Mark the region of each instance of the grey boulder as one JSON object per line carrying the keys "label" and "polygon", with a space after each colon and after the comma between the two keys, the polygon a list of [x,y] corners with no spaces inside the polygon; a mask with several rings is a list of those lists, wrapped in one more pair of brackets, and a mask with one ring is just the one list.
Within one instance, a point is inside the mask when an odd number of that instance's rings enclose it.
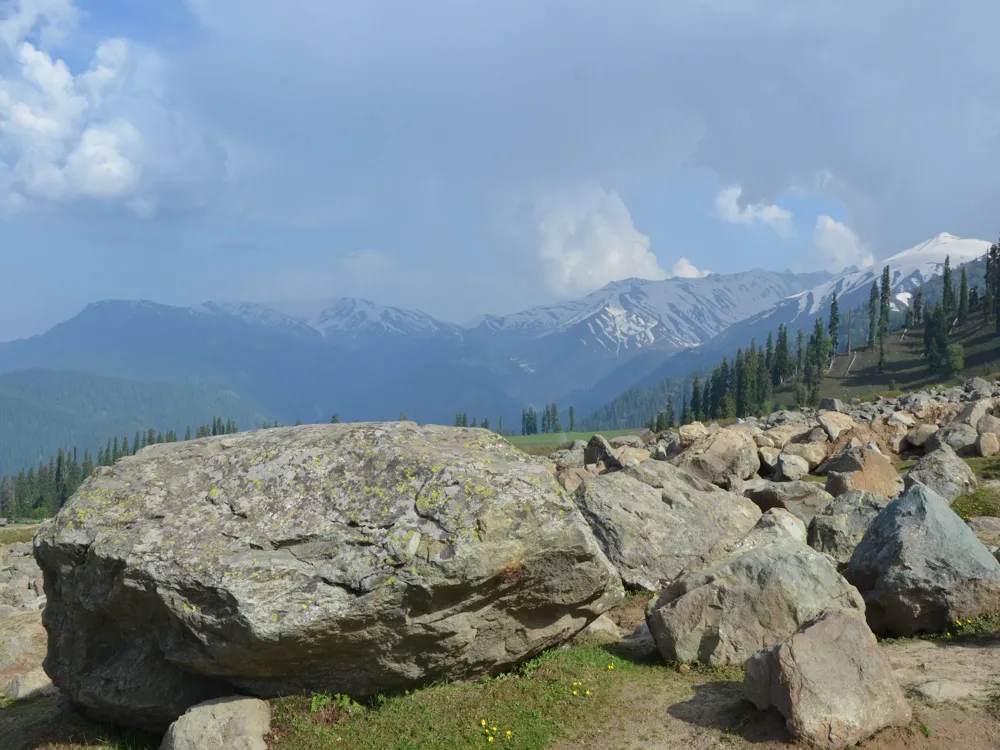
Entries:
{"label": "grey boulder", "polygon": [[802,625],[825,611],[846,608],[865,609],[860,593],[842,578],[828,558],[788,535],[779,528],[751,532],[750,537],[760,532],[766,537],[761,544],[750,543],[723,561],[708,567],[683,574],[649,603],[646,613],[649,628],[662,655],[668,661],[701,661],[711,665],[742,664],[759,649],[779,643],[792,634]]}
{"label": "grey boulder", "polygon": [[855,550],[845,571],[845,576],[865,597],[869,625],[878,635],[905,636],[923,632],[941,632],[957,619],[972,618],[989,611],[1000,611],[1000,565],[963,521],[948,506],[945,500],[924,485],[914,484],[900,498],[890,503],[874,521]]}
{"label": "grey boulder", "polygon": [[808,543],[811,547],[832,557],[840,564],[846,564],[871,524],[878,515],[887,506],[888,501],[870,492],[855,490],[844,493],[836,498],[812,518],[808,530]]}
{"label": "grey boulder", "polygon": [[785,718],[788,730],[794,738],[817,750],[844,750],[888,726],[906,726],[913,714],[893,674],[891,665],[865,622],[864,615],[855,609],[825,612],[782,643],[754,654],[746,663],[744,694],[760,711],[774,706]]}
{"label": "grey boulder", "polygon": [[269,733],[271,717],[269,703],[255,698],[241,697],[231,697],[212,700],[191,707],[170,726],[160,746],[160,750],[268,750],[264,737]]}
{"label": "grey boulder", "polygon": [[826,492],[820,483],[805,481],[777,482],[761,481],[747,487],[743,493],[764,511],[773,508],[781,508],[787,510],[808,525],[816,514],[821,511],[833,500],[833,496]]}
{"label": "grey boulder", "polygon": [[761,511],[748,499],[726,491],[664,462],[646,462],[639,466],[601,476],[591,481],[576,494],[576,503],[608,558],[617,569],[627,587],[656,591],[676,576],[690,560],[716,543],[738,540],[751,529],[760,517]]}
{"label": "grey boulder", "polygon": [[160,732],[193,704],[238,693],[260,697],[319,691],[340,692],[359,697],[409,688],[432,681],[495,673],[567,640],[623,597],[622,584],[574,504],[547,470],[490,431],[394,422],[287,427],[153,446],[94,473],[35,540],[35,554],[45,578],[48,653],[43,665],[68,703],[89,715]]}
{"label": "grey boulder", "polygon": [[908,488],[916,484],[921,484],[929,488],[946,500],[949,504],[959,497],[978,488],[978,481],[969,466],[947,444],[943,444],[935,450],[924,455],[909,471],[904,479],[905,486]]}
{"label": "grey boulder", "polygon": [[757,446],[749,432],[743,429],[727,428],[710,433],[699,439],[672,461],[674,465],[691,474],[724,488],[729,488],[734,477],[738,480],[748,479],[758,472],[760,465]]}
{"label": "grey boulder", "polygon": [[956,422],[950,422],[937,431],[925,442],[924,447],[925,452],[932,452],[945,445],[949,447],[960,456],[974,456],[976,452],[976,441],[978,434],[976,428],[968,424]]}

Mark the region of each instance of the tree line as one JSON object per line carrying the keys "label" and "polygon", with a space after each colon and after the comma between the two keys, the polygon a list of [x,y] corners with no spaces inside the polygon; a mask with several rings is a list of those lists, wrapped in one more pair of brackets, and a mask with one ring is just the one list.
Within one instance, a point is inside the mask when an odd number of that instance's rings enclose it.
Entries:
{"label": "tree line", "polygon": [[[98,466],[109,466],[119,459],[131,455],[152,444],[179,442],[175,431],[162,432],[151,428],[145,432],[137,432],[131,440],[125,435],[112,437],[92,455],[90,448],[60,449],[46,461],[40,461],[37,468],[22,469],[18,474],[5,476],[0,481],[0,517],[13,518],[42,518],[54,515]],[[215,416],[211,422],[197,426],[193,432],[189,426],[182,440],[235,433],[239,430],[233,420]]]}

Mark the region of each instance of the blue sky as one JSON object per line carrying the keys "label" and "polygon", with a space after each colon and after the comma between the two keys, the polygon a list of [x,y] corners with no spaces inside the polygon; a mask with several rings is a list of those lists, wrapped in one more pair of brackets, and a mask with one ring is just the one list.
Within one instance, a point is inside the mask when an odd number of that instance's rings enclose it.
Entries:
{"label": "blue sky", "polygon": [[804,3],[799,0],[638,0],[622,5],[593,0],[426,0],[408,4],[379,0],[0,0],[0,339],[37,333],[97,299],[141,297],[178,305],[213,299],[285,300],[351,295],[423,310],[453,322],[578,296],[619,277],[734,272],[751,267],[836,270],[889,255],[943,231],[991,240],[1000,229],[1000,60],[991,52],[1000,6],[980,0]]}

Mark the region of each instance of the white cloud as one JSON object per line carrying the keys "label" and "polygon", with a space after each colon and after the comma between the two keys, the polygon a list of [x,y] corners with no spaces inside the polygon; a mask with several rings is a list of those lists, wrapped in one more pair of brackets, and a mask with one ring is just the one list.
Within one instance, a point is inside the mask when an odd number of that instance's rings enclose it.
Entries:
{"label": "white cloud", "polygon": [[60,202],[86,200],[118,201],[137,216],[151,216],[161,200],[161,188],[203,177],[213,156],[177,113],[166,108],[159,94],[157,55],[120,38],[104,39],[96,46],[87,69],[75,74],[66,61],[53,55],[52,48],[74,32],[78,13],[70,0],[16,0],[6,6],[10,11],[0,22],[0,191],[0,210],[23,209],[43,200]]}
{"label": "white cloud", "polygon": [[753,205],[739,206],[739,199],[742,193],[742,188],[736,184],[720,190],[716,197],[715,208],[717,216],[728,223],[749,225],[755,223],[759,223],[769,226],[781,236],[785,237],[791,235],[793,229],[791,212],[775,204],[767,204],[761,203]]}
{"label": "white cloud", "polygon": [[634,227],[630,213],[616,190],[607,191],[596,185],[588,185],[577,190],[557,195],[550,194],[541,202],[542,216],[538,226],[539,238],[538,253],[544,267],[549,290],[560,297],[577,297],[595,290],[612,281],[633,277],[662,280],[670,275],[659,266],[657,258],[650,250],[650,239]]}
{"label": "white cloud", "polygon": [[853,265],[862,268],[872,265],[874,261],[872,253],[866,249],[854,232],[844,224],[835,220],[828,216],[823,215],[818,217],[813,234],[813,243],[820,256],[824,268],[832,272],[841,272],[845,267]]}
{"label": "white cloud", "polygon": [[673,265],[671,275],[675,277],[684,278],[701,278],[710,275],[712,272],[708,270],[699,269],[686,258],[681,256]]}

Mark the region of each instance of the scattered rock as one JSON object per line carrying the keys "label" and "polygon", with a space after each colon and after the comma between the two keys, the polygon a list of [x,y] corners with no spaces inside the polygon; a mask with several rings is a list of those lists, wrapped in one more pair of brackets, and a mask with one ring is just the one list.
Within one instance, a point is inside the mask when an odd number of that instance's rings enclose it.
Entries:
{"label": "scattered rock", "polygon": [[717,542],[734,541],[746,534],[760,518],[761,512],[750,500],[723,490],[668,463],[652,462],[596,478],[576,495],[577,504],[606,555],[619,572],[626,586],[655,591],[677,576],[690,560]]}
{"label": "scattered rock", "polygon": [[801,423],[796,423],[792,424],[784,424],[769,428],[763,434],[772,441],[774,447],[782,448],[796,438],[808,433],[810,428],[806,425]]}
{"label": "scattered rock", "polygon": [[979,433],[976,443],[976,452],[983,457],[991,457],[1000,453],[1000,436],[992,432]]}
{"label": "scattered rock", "polygon": [[845,405],[840,399],[832,398],[822,398],[819,403],[819,409],[834,412],[842,412],[846,411]]}
{"label": "scattered rock", "polygon": [[697,421],[680,427],[678,431],[680,443],[685,448],[693,444],[708,434],[708,430],[703,423]]}
{"label": "scattered rock", "polygon": [[10,680],[6,687],[6,698],[22,700],[50,695],[54,695],[57,691],[51,680],[42,667],[39,666]]}
{"label": "scattered rock", "polygon": [[651,601],[647,609],[647,623],[661,653],[666,660],[701,661],[712,665],[741,664],[757,650],[781,642],[805,623],[825,611],[846,608],[865,609],[859,592],[841,577],[830,560],[798,540],[787,538],[772,538],[709,568],[682,575]]}
{"label": "scattered rock", "polygon": [[748,433],[737,429],[722,429],[700,439],[679,456],[671,461],[675,466],[721,487],[728,488],[732,477],[743,480],[756,474],[760,467],[757,447]]}
{"label": "scattered rock", "polygon": [[966,405],[963,409],[953,421],[952,424],[962,424],[976,428],[981,419],[989,414],[996,405],[995,401],[991,398],[981,398]]}
{"label": "scattered rock", "polygon": [[642,448],[644,444],[640,435],[636,434],[626,434],[613,437],[607,440],[611,447],[616,448],[628,447]]}
{"label": "scattered rock", "polygon": [[966,519],[966,523],[979,540],[988,548],[993,548],[1000,547],[1000,518],[990,517],[973,517]]}
{"label": "scattered rock", "polygon": [[983,416],[976,425],[977,432],[981,435],[989,433],[1000,436],[1000,419],[992,414],[988,414]]}
{"label": "scattered rock", "polygon": [[760,711],[773,706],[785,717],[787,727],[794,738],[820,750],[840,750],[855,744],[887,726],[905,726],[911,720],[911,711],[886,659],[864,619],[863,613],[856,610],[826,612],[805,625],[783,643],[756,653],[746,663],[744,694]]}
{"label": "scattered rock", "polygon": [[620,580],[576,507],[547,471],[490,431],[393,422],[285,427],[151,446],[93,474],[34,542],[48,597],[43,619],[50,635],[45,666],[64,698],[87,715],[160,732],[192,705],[237,692],[262,697],[330,690],[358,697],[499,671],[567,640],[623,597]]}
{"label": "scattered rock", "polygon": [[239,696],[234,696],[207,701],[189,708],[184,714],[171,724],[160,746],[160,750],[268,750],[264,737],[269,733],[271,717],[269,704],[259,699]]}
{"label": "scattered rock", "polygon": [[957,619],[973,618],[985,612],[1000,611],[1000,565],[969,528],[948,506],[944,499],[923,484],[915,484],[900,498],[890,503],[871,525],[851,557],[844,575],[865,597],[869,625],[878,634],[905,636],[923,632],[941,632]]}
{"label": "scattered rock", "polygon": [[775,472],[778,467],[778,459],[781,454],[780,449],[773,447],[762,447],[758,449],[758,455],[761,467],[761,472],[770,474]]}
{"label": "scattered rock", "polygon": [[594,435],[589,440],[584,452],[584,459],[585,465],[595,465],[602,464],[608,470],[616,470],[622,468],[617,452],[602,435]]}
{"label": "scattered rock", "polygon": [[943,445],[947,445],[957,454],[962,457],[975,455],[975,446],[978,435],[976,428],[964,423],[951,422],[942,427],[929,438],[924,445],[925,451],[930,452],[935,451]]}
{"label": "scattered rock", "polygon": [[819,483],[804,481],[782,482],[771,482],[763,481],[745,489],[744,494],[763,511],[773,508],[781,508],[788,511],[808,525],[816,514],[824,509],[834,499]]}
{"label": "scattered rock", "polygon": [[933,451],[926,454],[908,471],[904,484],[908,488],[916,484],[925,485],[946,500],[949,504],[959,497],[978,488],[978,481],[966,462],[959,458],[949,445],[945,443]]}
{"label": "scattered rock", "polygon": [[818,418],[819,423],[830,440],[835,440],[839,437],[841,433],[851,429],[856,425],[850,415],[840,413],[837,411],[821,412]]}
{"label": "scattered rock", "polygon": [[827,457],[829,449],[829,443],[824,443],[810,442],[808,443],[790,443],[785,445],[783,451],[788,454],[799,456],[807,461],[810,471],[816,469]]}
{"label": "scattered rock", "polygon": [[870,492],[854,490],[841,494],[818,513],[811,521],[808,531],[808,544],[816,550],[830,555],[840,564],[846,564],[869,527],[877,516],[887,505],[887,501]]}
{"label": "scattered rock", "polygon": [[604,644],[615,643],[622,640],[621,631],[612,619],[606,614],[602,614],[574,637],[573,642],[579,644]]}
{"label": "scattered rock", "polygon": [[562,487],[569,493],[573,493],[582,485],[595,478],[595,474],[583,468],[571,467],[557,473],[557,480]]}
{"label": "scattered rock", "polygon": [[785,481],[796,481],[808,474],[809,469],[809,465],[806,459],[796,455],[785,453],[781,453],[778,458],[777,466],[778,472],[778,478]]}
{"label": "scattered rock", "polygon": [[825,490],[835,497],[852,490],[868,491],[885,498],[894,498],[904,490],[904,484],[889,459],[876,450],[866,449],[862,452],[863,464],[862,469],[849,472],[829,471]]}
{"label": "scattered rock", "polygon": [[917,426],[908,432],[906,436],[906,442],[914,447],[919,448],[923,447],[928,440],[940,429],[937,425],[930,423]]}

